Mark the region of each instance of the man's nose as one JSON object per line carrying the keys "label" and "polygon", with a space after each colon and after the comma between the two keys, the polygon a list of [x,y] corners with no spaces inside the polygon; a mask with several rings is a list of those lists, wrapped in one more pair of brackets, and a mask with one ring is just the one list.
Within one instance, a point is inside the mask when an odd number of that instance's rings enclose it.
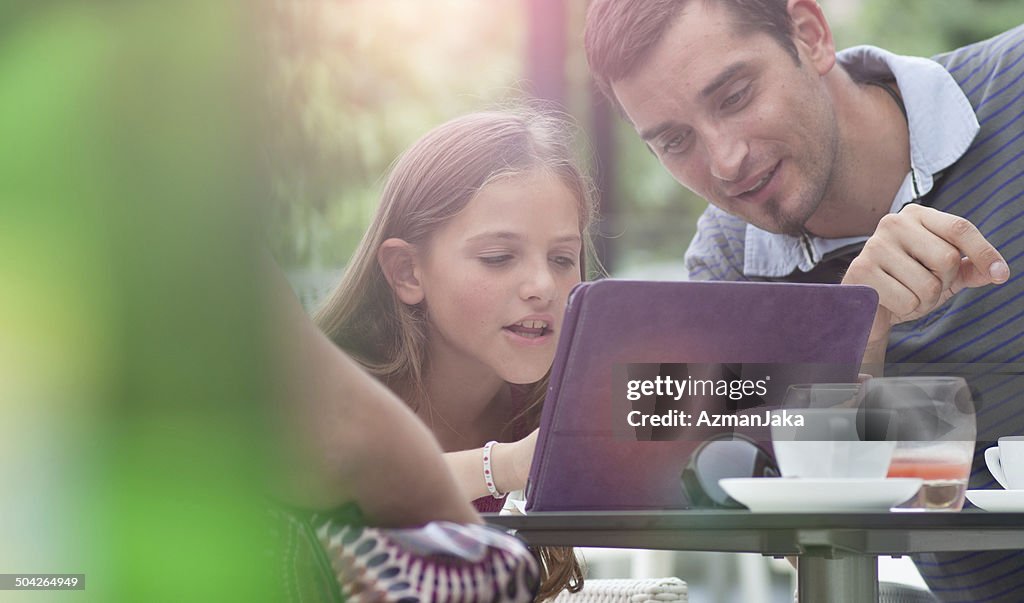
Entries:
{"label": "man's nose", "polygon": [[717,179],[724,182],[732,182],[738,180],[742,175],[742,165],[748,153],[748,146],[742,138],[729,135],[715,134],[706,141],[706,146],[711,174]]}

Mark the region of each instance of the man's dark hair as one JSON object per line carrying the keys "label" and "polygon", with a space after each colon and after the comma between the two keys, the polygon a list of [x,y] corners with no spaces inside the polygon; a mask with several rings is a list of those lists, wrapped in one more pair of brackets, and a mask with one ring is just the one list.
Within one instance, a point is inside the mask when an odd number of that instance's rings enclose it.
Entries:
{"label": "man's dark hair", "polygon": [[612,83],[629,75],[662,39],[665,33],[675,22],[686,6],[700,2],[716,2],[730,11],[739,32],[761,31],[772,37],[799,63],[799,58],[793,38],[793,27],[785,0],[593,0],[587,14],[585,30],[585,48],[591,72],[598,86],[614,105],[619,106],[611,90]]}

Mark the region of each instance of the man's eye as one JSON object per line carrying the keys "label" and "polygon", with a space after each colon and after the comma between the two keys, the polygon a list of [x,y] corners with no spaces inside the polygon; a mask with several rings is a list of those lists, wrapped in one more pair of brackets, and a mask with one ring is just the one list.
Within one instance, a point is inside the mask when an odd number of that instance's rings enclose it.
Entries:
{"label": "man's eye", "polygon": [[678,152],[683,148],[683,145],[687,138],[686,134],[678,133],[669,137],[662,145],[662,152],[668,154]]}
{"label": "man's eye", "polygon": [[745,88],[731,95],[724,99],[722,103],[722,108],[730,108],[740,103],[744,98],[747,92],[747,88]]}

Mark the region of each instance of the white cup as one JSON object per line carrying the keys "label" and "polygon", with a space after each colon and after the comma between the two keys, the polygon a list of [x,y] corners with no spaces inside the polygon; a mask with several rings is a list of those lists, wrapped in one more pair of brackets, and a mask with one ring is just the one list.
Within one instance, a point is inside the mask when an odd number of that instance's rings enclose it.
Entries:
{"label": "white cup", "polygon": [[[880,479],[886,476],[897,441],[861,441],[857,430],[858,408],[830,408],[825,409],[798,409],[772,412],[771,433],[776,460],[783,477],[818,478],[849,478]],[[804,425],[798,425],[797,417],[802,417]]]}
{"label": "white cup", "polygon": [[985,450],[985,461],[992,475],[1003,488],[1010,490],[1024,489],[1024,436],[1009,436],[1000,438],[997,445]]}

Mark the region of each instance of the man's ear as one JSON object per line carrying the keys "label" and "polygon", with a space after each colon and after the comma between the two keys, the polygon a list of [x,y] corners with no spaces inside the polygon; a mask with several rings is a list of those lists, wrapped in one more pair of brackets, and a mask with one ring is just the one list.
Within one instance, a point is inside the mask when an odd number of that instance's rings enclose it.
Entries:
{"label": "man's ear", "polygon": [[787,8],[793,25],[794,42],[803,58],[811,63],[819,75],[825,75],[835,66],[835,46],[830,27],[818,3],[814,0],[788,0]]}
{"label": "man's ear", "polygon": [[391,238],[384,241],[379,248],[377,254],[377,260],[387,281],[400,300],[407,305],[416,305],[423,301],[425,296],[419,278],[418,258],[415,246],[401,239]]}

